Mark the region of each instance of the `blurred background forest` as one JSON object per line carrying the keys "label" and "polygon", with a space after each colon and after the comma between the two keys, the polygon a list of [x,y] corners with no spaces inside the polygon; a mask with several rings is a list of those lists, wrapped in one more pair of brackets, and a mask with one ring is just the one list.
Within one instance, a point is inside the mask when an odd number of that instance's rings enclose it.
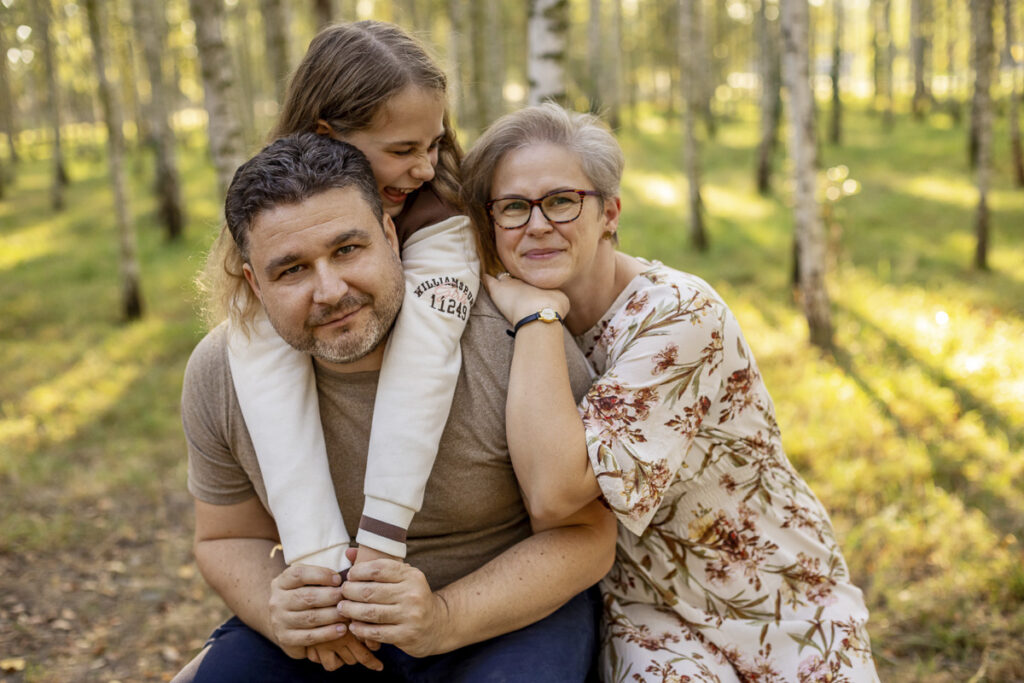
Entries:
{"label": "blurred background forest", "polygon": [[203,332],[192,281],[219,226],[223,188],[237,164],[262,146],[289,74],[318,28],[328,22],[371,18],[397,22],[426,41],[450,74],[452,110],[464,147],[500,113],[546,97],[603,113],[626,149],[623,249],[698,274],[713,283],[737,313],[775,399],[787,453],[831,511],[853,573],[872,609],[871,634],[881,676],[888,681],[1024,681],[1024,234],[1024,180],[1019,123],[1024,74],[1024,3],[1015,0],[396,0],[0,0],[0,532],[0,681],[169,681],[227,613],[197,574],[190,553],[192,522],[178,405],[184,362]]}

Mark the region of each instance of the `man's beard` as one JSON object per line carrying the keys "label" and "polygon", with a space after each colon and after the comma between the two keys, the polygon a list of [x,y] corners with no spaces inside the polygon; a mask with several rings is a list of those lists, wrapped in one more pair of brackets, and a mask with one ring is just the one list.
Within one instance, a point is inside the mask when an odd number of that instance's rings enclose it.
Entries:
{"label": "man's beard", "polygon": [[[284,340],[297,350],[309,353],[317,359],[334,364],[352,363],[364,357],[376,349],[386,338],[402,305],[404,290],[403,278],[398,277],[391,288],[381,292],[380,296],[374,297],[364,293],[347,295],[332,305],[320,307],[311,314],[300,332],[285,334],[277,330]],[[370,315],[361,330],[348,331],[339,338],[328,340],[318,338],[315,334],[315,328],[347,312],[351,312],[365,305],[371,305]]]}

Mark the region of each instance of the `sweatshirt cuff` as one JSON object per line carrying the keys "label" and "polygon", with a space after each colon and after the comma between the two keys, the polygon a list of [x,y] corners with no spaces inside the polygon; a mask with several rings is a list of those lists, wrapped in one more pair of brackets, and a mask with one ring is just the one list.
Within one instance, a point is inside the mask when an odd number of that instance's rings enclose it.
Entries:
{"label": "sweatshirt cuff", "polygon": [[366,495],[363,512],[356,538],[358,544],[403,559],[406,555],[406,543],[407,529],[411,522],[416,510],[382,499]]}
{"label": "sweatshirt cuff", "polygon": [[289,565],[300,564],[325,567],[335,571],[348,573],[346,572],[351,566],[351,561],[346,557],[345,552],[349,547],[348,543],[341,544],[322,549],[311,554],[293,559],[289,561]]}

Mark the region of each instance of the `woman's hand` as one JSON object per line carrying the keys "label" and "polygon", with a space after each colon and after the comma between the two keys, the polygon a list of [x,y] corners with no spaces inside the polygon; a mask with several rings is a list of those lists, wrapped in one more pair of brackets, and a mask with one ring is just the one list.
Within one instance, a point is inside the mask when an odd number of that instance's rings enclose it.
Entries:
{"label": "woman's hand", "polygon": [[551,308],[564,319],[570,310],[569,299],[559,290],[549,290],[537,288],[506,273],[496,278],[486,274],[482,276],[483,283],[499,311],[513,324],[526,316],[546,308]]}

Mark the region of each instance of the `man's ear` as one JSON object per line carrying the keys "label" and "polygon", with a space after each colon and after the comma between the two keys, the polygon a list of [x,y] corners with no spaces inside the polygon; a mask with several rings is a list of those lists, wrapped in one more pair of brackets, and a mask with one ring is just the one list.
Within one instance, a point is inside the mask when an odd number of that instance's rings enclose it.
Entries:
{"label": "man's ear", "polygon": [[262,303],[261,291],[253,270],[249,263],[243,263],[242,270],[248,284],[253,292],[260,301]]}
{"label": "man's ear", "polygon": [[385,237],[395,254],[400,256],[400,246],[395,225],[390,215],[383,213],[382,226]]}

